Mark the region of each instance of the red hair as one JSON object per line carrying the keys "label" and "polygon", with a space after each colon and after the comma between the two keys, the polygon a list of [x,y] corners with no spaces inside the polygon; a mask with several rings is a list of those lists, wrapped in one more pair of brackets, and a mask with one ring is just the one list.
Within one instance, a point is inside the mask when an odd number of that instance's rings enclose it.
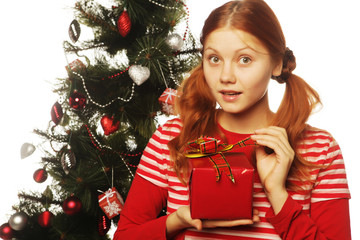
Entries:
{"label": "red hair", "polygon": [[[303,133],[306,127],[306,122],[312,111],[320,101],[318,93],[313,89],[301,78],[291,73],[296,67],[295,57],[291,54],[293,53],[286,48],[285,38],[278,20],[271,8],[263,0],[245,0],[241,1],[231,1],[214,10],[209,16],[205,22],[200,41],[204,45],[207,37],[210,33],[219,28],[229,27],[247,32],[257,38],[268,51],[274,62],[283,62],[282,74],[274,79],[281,83],[285,82],[286,88],[283,99],[272,121],[271,125],[282,127],[286,129],[290,144],[293,149],[297,149],[298,144],[302,138]],[[206,83],[203,72],[202,63],[195,68],[188,79],[184,80],[182,85],[179,90],[181,94],[177,102],[177,109],[183,124],[182,132],[168,144],[173,162],[173,166],[180,180],[185,184],[189,171],[189,165],[188,161],[184,155],[184,150],[186,143],[203,135],[212,135],[218,132],[216,121],[216,103]],[[296,153],[294,161],[289,173],[290,177],[309,180],[309,169],[312,165]]]}

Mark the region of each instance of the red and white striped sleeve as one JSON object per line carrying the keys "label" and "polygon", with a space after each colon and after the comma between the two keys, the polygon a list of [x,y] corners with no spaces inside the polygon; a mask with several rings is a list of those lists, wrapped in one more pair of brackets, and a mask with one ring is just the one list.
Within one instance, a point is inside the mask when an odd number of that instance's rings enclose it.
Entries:
{"label": "red and white striped sleeve", "polygon": [[149,141],[147,146],[144,151],[137,169],[137,174],[156,185],[161,187],[168,188],[168,171],[170,163],[169,150],[167,145],[169,141],[179,134],[181,126],[180,120],[178,119],[168,120],[163,126],[161,126],[157,129]]}
{"label": "red and white striped sleeve", "polygon": [[320,131],[316,134],[317,138],[323,141],[322,153],[324,157],[320,163],[324,166],[319,170],[311,195],[311,202],[314,203],[329,200],[345,198],[350,198],[350,193],[347,180],[344,161],[342,153],[340,148],[338,144],[334,138],[328,133],[324,131]]}
{"label": "red and white striped sleeve", "polygon": [[349,202],[350,194],[346,177],[345,167],[343,157],[339,146],[332,136],[328,132],[310,127],[312,128],[307,132],[303,143],[298,150],[304,158],[320,167],[311,172],[313,178],[315,182],[311,191],[311,200],[310,214],[305,211],[303,205],[299,202],[293,200],[293,196],[289,196],[280,212],[275,216],[271,207],[266,214],[267,220],[273,225],[276,231],[282,239],[317,239],[321,240],[330,239],[337,239],[350,240],[351,236],[349,210]]}

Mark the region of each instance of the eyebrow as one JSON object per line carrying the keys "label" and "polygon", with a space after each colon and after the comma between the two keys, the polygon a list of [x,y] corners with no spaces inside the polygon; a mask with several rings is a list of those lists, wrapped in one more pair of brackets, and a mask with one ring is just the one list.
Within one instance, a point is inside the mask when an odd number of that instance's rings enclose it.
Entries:
{"label": "eyebrow", "polygon": [[[254,50],[248,46],[247,46],[243,48],[241,48],[236,50],[235,52],[239,52],[244,50],[247,49]],[[211,47],[206,47],[208,48],[204,49],[204,52],[208,50],[212,50],[216,52],[219,52],[217,50]]]}

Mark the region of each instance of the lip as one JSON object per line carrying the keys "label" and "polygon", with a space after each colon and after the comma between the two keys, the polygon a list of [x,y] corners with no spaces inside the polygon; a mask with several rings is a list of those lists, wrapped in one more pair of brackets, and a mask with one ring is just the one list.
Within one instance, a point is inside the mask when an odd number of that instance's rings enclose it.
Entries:
{"label": "lip", "polygon": [[229,102],[237,100],[241,95],[243,93],[239,91],[229,90],[222,90],[218,92],[222,95],[223,100]]}

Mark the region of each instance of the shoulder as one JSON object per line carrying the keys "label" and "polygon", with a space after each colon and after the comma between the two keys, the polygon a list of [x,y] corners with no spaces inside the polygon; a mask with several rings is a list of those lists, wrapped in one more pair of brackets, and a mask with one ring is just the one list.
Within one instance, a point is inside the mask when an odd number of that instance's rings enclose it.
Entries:
{"label": "shoulder", "polygon": [[178,136],[181,130],[182,126],[181,120],[177,118],[173,118],[168,120],[163,124],[159,126],[150,139],[148,143],[148,147],[156,148],[154,147],[156,146],[162,148],[167,148],[167,143],[173,139],[174,137]]}
{"label": "shoulder", "polygon": [[171,118],[173,119],[168,119],[165,123],[158,127],[158,128],[153,137],[156,136],[164,141],[169,141],[173,139],[175,137],[179,135],[182,128],[182,123],[180,119],[178,118]]}
{"label": "shoulder", "polygon": [[325,164],[329,164],[331,160],[331,156],[336,155],[341,155],[340,147],[332,135],[328,131],[308,125],[307,126],[304,132],[303,137],[298,146],[298,150],[301,155],[306,159],[314,163]]}
{"label": "shoulder", "polygon": [[309,145],[311,145],[324,148],[328,146],[332,143],[336,142],[333,136],[328,131],[318,128],[308,125],[307,125],[302,138],[302,144]]}
{"label": "shoulder", "polygon": [[149,140],[147,147],[157,146],[159,147],[162,145],[166,146],[168,142],[178,135],[180,133],[182,125],[180,119],[176,118],[168,120],[164,123],[165,124],[160,125]]}
{"label": "shoulder", "polygon": [[182,123],[180,119],[178,118],[173,118],[168,120],[159,128],[162,133],[163,134],[172,136],[175,135],[175,136],[179,134],[182,128]]}
{"label": "shoulder", "polygon": [[310,125],[307,125],[307,126],[304,132],[304,139],[312,140],[317,141],[315,140],[319,141],[322,139],[326,141],[330,141],[334,140],[333,136],[327,131],[323,129],[317,128]]}

